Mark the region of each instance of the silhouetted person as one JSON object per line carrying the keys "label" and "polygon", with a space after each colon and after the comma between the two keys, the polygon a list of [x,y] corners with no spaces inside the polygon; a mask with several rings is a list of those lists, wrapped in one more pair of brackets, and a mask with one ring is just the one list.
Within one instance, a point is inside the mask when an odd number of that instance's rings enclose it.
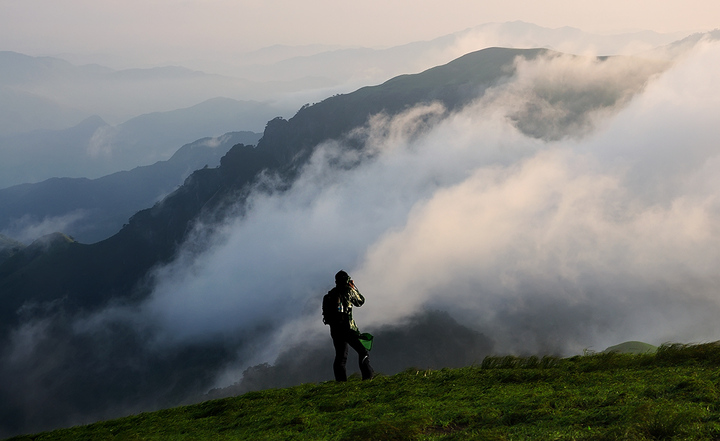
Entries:
{"label": "silhouetted person", "polygon": [[335,357],[333,365],[334,374],[336,381],[347,381],[346,365],[348,353],[348,345],[358,353],[360,368],[363,380],[371,379],[374,372],[370,364],[368,351],[360,341],[358,329],[352,317],[352,306],[361,307],[366,300],[355,286],[353,281],[345,271],[341,270],[335,276],[336,286],[323,297],[323,322],[329,325],[335,351]]}

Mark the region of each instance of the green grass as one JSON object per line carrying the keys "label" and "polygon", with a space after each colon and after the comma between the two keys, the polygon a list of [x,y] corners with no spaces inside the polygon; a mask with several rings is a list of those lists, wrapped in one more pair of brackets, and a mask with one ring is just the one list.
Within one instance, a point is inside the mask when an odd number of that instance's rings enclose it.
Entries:
{"label": "green grass", "polygon": [[635,341],[629,341],[607,348],[604,352],[616,352],[638,354],[642,354],[655,353],[659,349],[655,346],[646,343]]}
{"label": "green grass", "polygon": [[718,440],[720,434],[720,342],[698,345],[664,345],[654,354],[601,353],[562,359],[551,357],[487,357],[481,365],[457,369],[427,370],[410,369],[394,376],[380,376],[364,383],[355,377],[345,384],[330,382],[249,393],[245,395],[29,436],[15,436],[14,440],[373,440]]}

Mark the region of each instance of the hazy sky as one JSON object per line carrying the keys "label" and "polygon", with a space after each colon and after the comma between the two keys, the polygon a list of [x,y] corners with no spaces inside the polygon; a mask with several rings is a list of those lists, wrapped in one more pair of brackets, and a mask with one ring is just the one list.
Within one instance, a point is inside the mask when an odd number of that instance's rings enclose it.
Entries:
{"label": "hazy sky", "polygon": [[397,45],[419,40],[426,40],[489,22],[525,21],[552,28],[571,26],[587,31],[612,33],[640,29],[668,32],[705,31],[720,26],[720,2],[712,0],[549,0],[541,2],[521,0],[487,0],[482,2],[463,0],[430,1],[422,0],[366,0],[361,2],[318,0],[293,1],[287,0],[103,0],[0,0],[0,50],[12,50],[34,55],[47,55],[69,53],[145,53],[170,60],[188,53],[240,52],[277,44],[293,45],[314,44],[353,45],[377,47]]}

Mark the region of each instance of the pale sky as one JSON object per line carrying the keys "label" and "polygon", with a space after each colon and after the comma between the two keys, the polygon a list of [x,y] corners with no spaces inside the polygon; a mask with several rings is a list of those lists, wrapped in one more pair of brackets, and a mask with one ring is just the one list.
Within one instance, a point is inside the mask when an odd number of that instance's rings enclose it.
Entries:
{"label": "pale sky", "polygon": [[237,53],[277,44],[292,45],[319,44],[383,47],[430,39],[486,23],[519,20],[551,28],[570,26],[590,32],[614,33],[631,30],[653,30],[661,33],[711,30],[720,26],[720,2],[715,0],[547,0],[543,2],[522,0],[445,0],[441,1],[411,0],[145,0],[0,0],[0,50],[11,50],[34,55],[51,55],[67,53],[146,53],[170,59],[184,53]]}

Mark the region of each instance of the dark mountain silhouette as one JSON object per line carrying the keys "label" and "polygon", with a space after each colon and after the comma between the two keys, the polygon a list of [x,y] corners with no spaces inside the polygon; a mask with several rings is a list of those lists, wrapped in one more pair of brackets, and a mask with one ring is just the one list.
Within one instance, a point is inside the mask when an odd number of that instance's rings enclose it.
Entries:
{"label": "dark mountain silhouette", "polygon": [[[0,314],[0,318],[6,326],[13,325],[12,312],[28,301],[48,301],[65,297],[74,307],[91,309],[104,306],[111,298],[147,294],[136,290],[147,271],[155,265],[170,260],[192,227],[193,221],[201,216],[215,215],[227,196],[234,195],[234,204],[262,170],[269,170],[290,180],[307,159],[316,145],[324,140],[338,138],[366,122],[369,116],[381,112],[393,114],[418,104],[440,100],[448,109],[456,109],[471,101],[492,85],[512,74],[513,61],[517,55],[532,59],[545,51],[540,49],[518,50],[493,48],[469,54],[450,63],[418,74],[400,76],[375,87],[366,87],[350,94],[334,96],[314,105],[305,107],[289,120],[277,118],[269,122],[256,148],[240,144],[232,147],[222,159],[219,167],[198,170],[189,176],[182,186],[153,207],[136,213],[124,228],[114,236],[92,245],[74,244],[55,254],[42,259],[27,259],[20,253],[0,266],[0,292],[14,294],[0,299],[6,306]],[[32,278],[26,274],[38,274]]]}
{"label": "dark mountain silhouette", "polygon": [[516,56],[532,59],[547,51],[540,49],[516,50],[509,49],[491,48],[466,55],[448,64],[430,69],[418,74],[398,76],[378,86],[364,87],[350,94],[334,96],[312,106],[305,107],[289,120],[277,119],[270,121],[258,147],[272,150],[277,160],[302,162],[308,155],[312,147],[324,140],[338,138],[353,128],[365,124],[369,116],[381,112],[395,114],[415,105],[437,101],[441,102],[450,110],[455,110],[477,98],[487,88],[513,73],[513,62]]}
{"label": "dark mountain silhouette", "polygon": [[[153,340],[153,331],[134,321],[113,320],[112,313],[107,313],[107,324],[84,333],[81,323],[94,312],[111,310],[115,306],[132,307],[152,293],[152,269],[175,258],[179,248],[190,236],[197,221],[207,230],[229,215],[241,216],[249,193],[265,182],[260,175],[274,175],[283,184],[266,191],[281,191],[293,181],[318,144],[329,139],[341,139],[348,148],[362,149],[362,140],[348,135],[371,116],[382,112],[392,115],[422,103],[440,102],[449,110],[459,109],[514,74],[516,56],[531,59],[551,52],[540,49],[521,50],[493,48],[471,53],[452,62],[414,75],[403,75],[376,86],[363,88],[349,94],[334,96],[316,104],[304,107],[288,120],[277,118],[268,122],[257,147],[239,144],[232,147],[215,168],[203,168],[191,173],[182,186],[152,207],[136,213],[116,235],[94,244],[81,244],[60,233],[45,237],[0,262],[0,354],[15,354],[13,363],[0,363],[0,378],[13,380],[0,381],[0,427],[10,432],[86,422],[103,417],[166,406],[205,392],[217,369],[235,359],[239,349],[251,336],[224,337],[211,342],[190,342],[158,348],[145,343]],[[487,349],[493,343],[437,315],[417,322],[449,327],[459,340],[472,343],[478,351]],[[386,330],[393,346],[385,349],[389,355],[407,345],[408,334]],[[611,94],[600,94],[596,101],[587,102],[585,113],[602,106],[611,106],[621,97]],[[273,384],[279,375],[271,369],[256,369],[258,384]],[[557,106],[576,97],[559,93],[548,98]],[[534,113],[516,117],[516,127],[536,127],[525,123]],[[420,355],[413,359],[419,365],[437,363]],[[22,345],[26,336],[36,336],[30,349]],[[202,247],[202,238],[193,237],[195,246]],[[546,136],[528,130],[529,136]],[[32,388],[33,400],[25,394]],[[452,362],[467,363],[466,357]]]}
{"label": "dark mountain silhouette", "polygon": [[0,263],[15,254],[26,246],[24,244],[6,236],[0,234]]}
{"label": "dark mountain silhouette", "polygon": [[241,143],[256,144],[261,135],[253,132],[231,132],[217,138],[203,138],[180,148],[169,160],[159,161],[152,165],[139,167],[95,179],[77,178],[54,178],[35,184],[23,184],[0,190],[0,231],[20,231],[30,225],[75,216],[62,231],[83,243],[92,243],[109,237],[119,231],[124,223],[137,211],[149,207],[182,184],[185,178],[196,169],[218,166],[221,158],[232,146]]}

